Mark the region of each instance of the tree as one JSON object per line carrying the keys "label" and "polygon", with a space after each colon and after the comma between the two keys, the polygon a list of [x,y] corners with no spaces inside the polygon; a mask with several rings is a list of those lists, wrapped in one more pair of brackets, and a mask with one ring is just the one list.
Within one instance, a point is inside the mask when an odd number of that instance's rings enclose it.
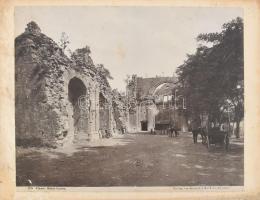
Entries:
{"label": "tree", "polygon": [[[238,138],[239,134],[239,125],[244,116],[243,83],[244,79],[243,72],[243,67],[244,63],[243,58],[243,22],[241,18],[237,18],[225,24],[224,24],[220,33],[211,33],[201,34],[197,37],[197,41],[201,42],[194,55],[188,55],[186,60],[183,65],[179,66],[177,70],[178,78],[181,84],[181,88],[187,97],[187,108],[188,106],[190,116],[196,115],[200,115],[201,113],[205,113],[209,116],[209,120],[214,123],[220,123],[225,113],[225,109],[223,109],[227,101],[231,102],[234,114],[234,119],[237,124],[237,128],[236,133]],[[202,43],[206,43],[207,46],[203,46]]]}

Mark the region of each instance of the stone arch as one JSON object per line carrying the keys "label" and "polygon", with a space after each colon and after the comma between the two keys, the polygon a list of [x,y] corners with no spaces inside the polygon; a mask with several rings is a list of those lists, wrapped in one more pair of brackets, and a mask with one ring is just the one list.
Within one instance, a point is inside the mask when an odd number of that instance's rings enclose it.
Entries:
{"label": "stone arch", "polygon": [[71,79],[70,80],[68,86],[68,92],[69,90],[68,97],[69,95],[69,100],[73,105],[77,103],[78,98],[83,95],[86,95],[86,87],[82,80],[78,79],[80,78],[75,77]]}
{"label": "stone arch", "polygon": [[175,78],[169,77],[165,77],[167,78],[158,78],[158,82],[157,80],[150,88],[148,93],[150,94],[148,95],[153,95],[156,89],[157,89],[161,86],[167,84],[175,84],[176,81]]}
{"label": "stone arch", "polygon": [[154,93],[150,94],[154,97],[156,105],[157,104],[163,104],[163,102],[166,96],[167,101],[171,101],[172,99],[172,98],[174,91],[173,91],[175,87],[175,84],[172,82],[165,82],[163,83],[162,83],[158,85],[154,88],[152,92]]}
{"label": "stone arch", "polygon": [[176,112],[173,108],[173,91],[175,87],[175,83],[172,79],[172,81],[166,81],[164,80],[159,82],[155,85],[154,86],[151,91],[152,96],[155,98],[155,103],[158,110],[158,111],[155,116],[155,129],[158,130],[164,130],[166,129],[173,124],[175,120],[175,116]]}
{"label": "stone arch", "polygon": [[168,83],[165,82],[163,83],[159,83],[161,84],[157,85],[153,91],[151,91],[153,96],[157,93],[155,92],[159,92],[157,91],[159,90]]}
{"label": "stone arch", "polygon": [[70,111],[69,112],[69,125],[72,133],[74,133],[74,138],[77,137],[81,137],[86,136],[87,138],[89,132],[88,128],[89,110],[88,98],[87,89],[83,81],[76,77],[72,77],[74,78],[71,78],[68,84],[68,99],[70,103],[71,107]]}

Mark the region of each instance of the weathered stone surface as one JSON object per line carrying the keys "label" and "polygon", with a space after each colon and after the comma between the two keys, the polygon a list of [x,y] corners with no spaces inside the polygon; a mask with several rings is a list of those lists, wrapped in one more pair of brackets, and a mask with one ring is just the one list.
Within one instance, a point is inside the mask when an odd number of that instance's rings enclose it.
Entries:
{"label": "weathered stone surface", "polygon": [[[84,48],[78,49],[73,53],[71,59],[66,56],[61,48],[50,38],[43,34],[38,26],[35,22],[30,22],[27,27],[24,33],[18,36],[15,40],[15,84],[16,124],[16,138],[18,143],[27,139],[36,138],[43,145],[57,146],[58,144],[62,144],[70,143],[78,138],[89,139],[98,138],[98,130],[104,128],[112,130],[115,125],[112,106],[112,91],[105,77],[101,77],[90,56],[90,50],[88,46]],[[104,116],[108,122],[106,127],[100,127],[100,116],[99,99],[101,93],[107,101],[108,114]],[[84,102],[79,105],[79,96],[85,96]]]}
{"label": "weathered stone surface", "polygon": [[114,117],[116,123],[116,127],[117,131],[121,132],[121,134],[123,130],[127,130],[128,128],[128,115],[127,100],[125,96],[120,94],[117,90],[114,89],[112,92],[113,92],[113,100],[112,98],[113,103]]}

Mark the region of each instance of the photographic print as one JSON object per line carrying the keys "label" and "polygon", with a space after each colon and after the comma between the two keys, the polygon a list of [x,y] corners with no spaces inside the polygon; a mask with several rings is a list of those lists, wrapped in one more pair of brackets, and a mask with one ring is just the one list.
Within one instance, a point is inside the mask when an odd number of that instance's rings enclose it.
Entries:
{"label": "photographic print", "polygon": [[55,187],[134,187],[223,186],[244,186],[244,28],[243,9],[236,7],[214,7],[128,6],[16,6],[14,20],[15,36],[14,40],[15,58],[15,135],[16,187],[32,186]]}

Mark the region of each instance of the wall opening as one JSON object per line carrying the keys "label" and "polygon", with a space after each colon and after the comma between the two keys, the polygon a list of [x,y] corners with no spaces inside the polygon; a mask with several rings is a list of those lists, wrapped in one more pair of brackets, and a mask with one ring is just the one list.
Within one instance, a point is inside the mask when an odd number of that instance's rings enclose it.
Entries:
{"label": "wall opening", "polygon": [[103,95],[101,92],[99,95],[99,123],[101,131],[106,132],[104,131],[109,131],[109,108],[107,100]]}
{"label": "wall opening", "polygon": [[148,122],[146,121],[141,121],[141,130],[143,131],[147,131],[148,129]]}
{"label": "wall opening", "polygon": [[72,113],[70,113],[71,120],[70,127],[76,136],[77,135],[87,135],[88,133],[88,127],[89,111],[89,107],[87,103],[87,99],[88,97],[86,93],[86,87],[83,82],[79,79],[75,77],[70,80],[68,87],[68,97],[72,107]]}

